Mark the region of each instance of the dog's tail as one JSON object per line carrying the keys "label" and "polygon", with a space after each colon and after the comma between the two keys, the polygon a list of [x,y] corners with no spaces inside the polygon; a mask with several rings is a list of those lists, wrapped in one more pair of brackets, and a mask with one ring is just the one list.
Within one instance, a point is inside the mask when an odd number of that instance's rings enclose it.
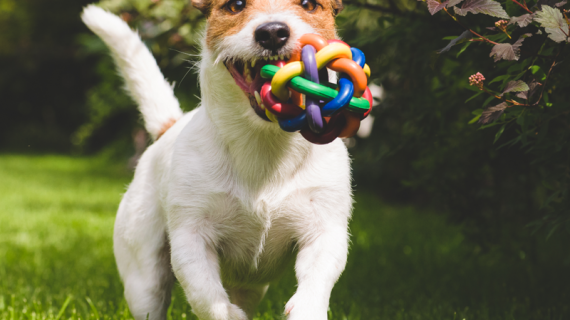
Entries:
{"label": "dog's tail", "polygon": [[84,23],[107,44],[111,51],[118,69],[125,81],[127,90],[138,105],[143,117],[146,128],[153,138],[157,139],[181,117],[183,113],[169,83],[165,80],[152,55],[142,41],[137,33],[130,29],[128,25],[117,16],[93,5],[89,5],[84,10],[81,17]]}

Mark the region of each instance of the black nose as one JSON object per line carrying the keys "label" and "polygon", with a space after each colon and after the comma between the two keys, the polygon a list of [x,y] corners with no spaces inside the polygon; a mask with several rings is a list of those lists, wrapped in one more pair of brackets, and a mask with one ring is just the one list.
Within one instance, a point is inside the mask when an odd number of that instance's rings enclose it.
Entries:
{"label": "black nose", "polygon": [[284,46],[288,39],[290,35],[290,30],[288,26],[284,23],[280,22],[269,22],[258,26],[255,31],[255,39],[261,46],[274,52]]}

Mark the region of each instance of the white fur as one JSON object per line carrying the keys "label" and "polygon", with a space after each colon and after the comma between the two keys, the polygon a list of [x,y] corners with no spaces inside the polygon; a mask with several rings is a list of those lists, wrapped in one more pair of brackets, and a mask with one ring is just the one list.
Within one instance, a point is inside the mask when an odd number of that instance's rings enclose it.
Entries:
{"label": "white fur", "polygon": [[106,43],[110,49],[119,71],[125,80],[127,90],[138,104],[144,119],[146,129],[155,140],[164,128],[163,126],[170,121],[179,119],[183,113],[170,85],[163,77],[154,58],[135,32],[130,29],[128,25],[115,15],[109,13],[100,8],[93,5],[88,5],[81,16],[84,23]]}
{"label": "white fur", "polygon": [[315,33],[315,30],[308,24],[292,12],[282,12],[275,14],[259,13],[250,20],[246,26],[237,33],[233,35],[225,37],[221,42],[216,45],[216,53],[217,57],[215,63],[222,61],[229,60],[238,57],[243,60],[248,61],[264,55],[266,56],[275,55],[268,50],[256,44],[254,40],[254,33],[257,26],[267,22],[283,22],[288,24],[290,28],[290,33],[289,40],[284,47],[280,48],[278,54],[284,54],[289,53],[295,49],[299,38],[304,34],[309,33]]}
{"label": "white fur", "polygon": [[[215,63],[217,54],[204,49],[200,66],[200,80],[202,91],[202,106],[184,116],[143,154],[139,163],[134,178],[119,207],[114,234],[114,250],[120,274],[125,286],[125,296],[135,319],[164,319],[170,300],[171,287],[175,278],[179,281],[195,314],[202,320],[240,320],[251,319],[270,282],[276,279],[296,254],[295,269],[298,281],[297,291],[286,305],[285,312],[289,320],[326,320],[331,290],[345,266],[348,248],[348,224],[352,207],[350,165],[347,150],[339,138],[330,144],[321,146],[309,143],[297,133],[286,133],[273,124],[260,119],[251,108],[248,100],[221,63]],[[128,27],[112,14],[89,6],[82,16],[89,26],[96,26],[114,53],[133,95],[137,101],[154,101],[155,108],[140,107],[147,123],[159,124],[165,119],[160,102],[171,99],[171,91],[158,93],[148,86],[154,81],[165,83],[155,68],[133,68],[132,47],[144,47],[135,33],[124,31]],[[164,112],[168,115],[173,105],[170,101]],[[221,45],[220,50],[236,50]],[[151,56],[144,50],[147,64]],[[147,91],[158,95],[147,97]]]}

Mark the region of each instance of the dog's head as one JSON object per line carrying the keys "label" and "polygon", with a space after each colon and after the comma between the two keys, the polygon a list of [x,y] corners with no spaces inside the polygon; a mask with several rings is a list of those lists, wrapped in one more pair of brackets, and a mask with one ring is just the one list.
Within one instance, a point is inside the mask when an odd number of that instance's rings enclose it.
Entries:
{"label": "dog's head", "polygon": [[342,9],[342,0],[192,0],[193,6],[201,10],[208,17],[208,25],[206,30],[205,49],[212,53],[216,63],[223,63],[231,74],[237,84],[247,96],[252,106],[259,115],[263,117],[264,113],[259,104],[259,92],[264,81],[260,75],[260,70],[263,65],[281,60],[287,60],[295,51],[299,50],[298,39],[305,33],[317,33],[327,39],[332,39],[336,37],[335,23],[334,18]]}

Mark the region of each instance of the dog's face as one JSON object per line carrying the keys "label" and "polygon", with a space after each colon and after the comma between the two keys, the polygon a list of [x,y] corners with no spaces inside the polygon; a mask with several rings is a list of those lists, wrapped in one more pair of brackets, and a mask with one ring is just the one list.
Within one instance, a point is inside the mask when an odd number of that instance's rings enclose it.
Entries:
{"label": "dog's face", "polygon": [[332,39],[336,37],[335,24],[334,18],[342,8],[341,0],[192,0],[192,4],[203,12],[208,18],[208,24],[206,32],[206,49],[213,54],[216,63],[224,63],[239,87],[244,91],[252,106],[259,115],[264,117],[264,112],[259,99],[259,93],[264,82],[260,75],[260,69],[265,64],[288,60],[292,53],[300,49],[298,45],[298,39],[305,33],[317,33],[327,39]]}

